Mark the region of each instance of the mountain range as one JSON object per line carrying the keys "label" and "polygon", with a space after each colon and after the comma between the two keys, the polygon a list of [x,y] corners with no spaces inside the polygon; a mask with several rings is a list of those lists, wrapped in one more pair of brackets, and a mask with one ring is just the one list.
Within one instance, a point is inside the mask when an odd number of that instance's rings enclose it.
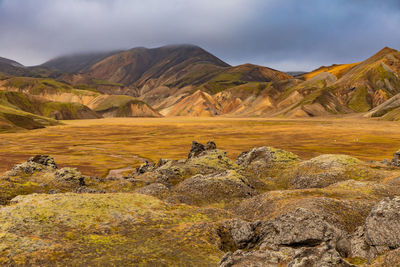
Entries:
{"label": "mountain range", "polygon": [[362,117],[379,117],[389,120],[400,120],[400,51],[386,47],[364,61],[357,63],[323,66],[311,72],[287,73],[262,66],[250,64],[231,66],[210,53],[199,47],[191,45],[174,45],[149,49],[141,47],[120,51],[89,53],[58,57],[38,66],[28,67],[9,59],[0,58],[0,130],[12,130],[20,127],[30,129],[58,123],[57,120],[74,119],[92,119],[104,117],[124,117],[199,116],[286,117],[290,118],[350,114]]}

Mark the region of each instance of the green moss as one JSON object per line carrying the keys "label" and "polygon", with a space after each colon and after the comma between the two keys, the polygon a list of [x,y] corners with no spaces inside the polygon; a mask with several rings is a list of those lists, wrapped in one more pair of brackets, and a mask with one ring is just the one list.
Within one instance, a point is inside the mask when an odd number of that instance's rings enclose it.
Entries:
{"label": "green moss", "polygon": [[52,93],[56,94],[63,93],[69,93],[74,94],[80,96],[84,96],[88,95],[95,96],[97,95],[92,88],[89,87],[84,90],[76,89],[70,85],[65,83],[61,82],[48,78],[41,78],[19,77],[15,77],[7,80],[7,82],[3,85],[6,87],[11,87],[20,89],[34,95],[39,95],[43,93]]}
{"label": "green moss", "polygon": [[368,259],[364,258],[356,257],[352,257],[354,258],[347,258],[346,260],[350,263],[356,265],[362,265],[368,263]]}
{"label": "green moss", "polygon": [[371,109],[371,104],[368,98],[367,99],[368,92],[367,94],[367,89],[365,86],[361,86],[356,89],[351,98],[349,101],[348,106],[352,109],[359,112],[365,112]]}
{"label": "green moss", "polygon": [[27,129],[29,130],[32,129],[44,128],[45,126],[56,125],[58,124],[57,121],[44,117],[29,113],[19,110],[15,109],[5,106],[0,106],[0,120],[2,119],[7,121],[18,128]]}
{"label": "green moss", "polygon": [[209,93],[214,94],[233,87],[248,83],[245,81],[241,81],[242,74],[240,73],[233,73],[225,72],[227,73],[222,73],[218,75],[209,81],[204,87]]}
{"label": "green moss", "polygon": [[106,80],[96,79],[92,79],[92,82],[96,85],[105,86],[109,86],[124,87],[124,84],[120,83],[114,83]]}
{"label": "green moss", "polygon": [[[138,194],[58,194],[56,195],[33,195],[17,197],[16,202],[7,209],[0,210],[0,257],[4,264],[19,261],[21,265],[37,265],[40,259],[41,265],[67,264],[71,266],[80,265],[92,266],[106,263],[119,266],[133,265],[138,266],[185,266],[190,265],[215,266],[218,262],[223,253],[215,242],[218,237],[212,227],[213,222],[230,217],[226,212],[216,209],[200,209],[182,205],[170,205],[152,197]],[[4,216],[8,211],[12,216]],[[13,231],[17,226],[21,231]]]}
{"label": "green moss", "polygon": [[106,111],[114,109],[120,109],[120,113],[126,112],[127,111],[123,109],[128,105],[133,104],[143,104],[145,103],[133,97],[124,95],[113,95],[111,96],[106,98],[99,104],[98,104],[94,110],[99,112]]}

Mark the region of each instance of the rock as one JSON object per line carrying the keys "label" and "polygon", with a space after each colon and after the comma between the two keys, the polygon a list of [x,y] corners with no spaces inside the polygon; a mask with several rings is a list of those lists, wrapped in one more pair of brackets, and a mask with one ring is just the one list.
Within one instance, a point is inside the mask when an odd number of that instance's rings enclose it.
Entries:
{"label": "rock", "polygon": [[220,267],[246,267],[250,266],[255,267],[263,266],[272,267],[280,266],[299,267],[351,267],[355,265],[350,264],[340,257],[337,251],[324,243],[315,247],[303,247],[297,248],[283,247],[278,250],[252,250],[248,251],[238,250],[233,253],[229,252],[224,255],[219,264]]}
{"label": "rock", "polygon": [[28,161],[28,162],[32,162],[40,164],[44,166],[47,166],[53,169],[57,169],[58,167],[54,160],[54,158],[48,155],[35,155],[37,156],[31,157]]}
{"label": "rock", "polygon": [[298,164],[292,171],[290,181],[291,187],[296,189],[313,188],[323,188],[335,183],[349,179],[347,172],[348,173],[362,163],[361,161],[352,157],[345,155],[340,155],[326,154],[311,159]]}
{"label": "rock", "polygon": [[146,161],[146,162],[137,168],[136,171],[137,174],[143,174],[147,172],[152,171],[155,167],[155,166],[152,162]]}
{"label": "rock", "polygon": [[266,267],[285,266],[291,260],[290,252],[284,251],[258,250],[248,251],[238,250],[233,253],[231,252],[226,253],[220,261],[219,266],[222,267]]}
{"label": "rock", "polygon": [[20,173],[28,174],[31,175],[36,172],[41,171],[46,167],[42,165],[34,162],[24,162],[24,163],[16,165],[13,168],[10,172],[9,175],[12,176],[16,176]]}
{"label": "rock", "polygon": [[254,189],[249,186],[245,178],[233,170],[228,170],[222,172],[206,175],[199,174],[185,180],[176,186],[173,190],[173,196],[170,200],[175,199],[179,202],[198,205],[202,204],[211,203],[227,200],[231,201],[236,198],[245,198],[253,196],[258,193]]}
{"label": "rock", "polygon": [[195,157],[196,157],[201,154],[201,153],[205,151],[205,149],[204,145],[199,143],[193,140],[191,149],[188,155],[188,159]]}
{"label": "rock", "polygon": [[215,143],[216,142],[210,141],[209,140],[205,146],[205,150],[212,150],[217,149],[217,147]]}
{"label": "rock", "polygon": [[60,182],[72,184],[74,184],[78,186],[85,186],[85,183],[83,175],[79,172],[77,168],[73,168],[67,167],[56,171],[55,175],[55,179]]}
{"label": "rock", "polygon": [[398,151],[394,153],[393,158],[391,164],[392,162],[392,165],[399,167],[400,167],[400,150],[398,150]]}
{"label": "rock", "polygon": [[25,162],[21,164],[15,165],[8,175],[13,176],[15,176],[22,172],[22,173],[31,175],[32,174],[36,172],[41,171],[46,169],[50,170],[57,169],[57,166],[53,158],[47,155],[37,155],[35,156],[30,158]]}
{"label": "rock", "polygon": [[101,193],[103,194],[107,192],[105,190],[101,190],[90,188],[89,188],[86,186],[81,186],[77,188],[72,192],[80,194],[85,193]]}
{"label": "rock", "polygon": [[343,259],[336,250],[325,243],[322,243],[321,245],[314,247],[304,247],[297,249],[294,255],[292,261],[287,265],[290,267],[321,267],[319,266],[328,267],[351,267],[356,265],[350,264]]}
{"label": "rock", "polygon": [[256,241],[255,224],[238,219],[233,219],[224,222],[219,228],[218,232],[222,242],[222,250],[230,250],[243,249],[249,247],[249,244],[254,244]]}
{"label": "rock", "polygon": [[168,163],[169,162],[173,161],[169,159],[160,159],[157,164],[156,167],[157,168],[158,168]]}
{"label": "rock", "polygon": [[333,247],[336,247],[338,241],[347,235],[333,225],[329,223],[320,215],[312,211],[302,208],[298,208],[293,211],[282,215],[270,221],[263,222],[259,230],[261,248],[276,248],[280,246],[298,247],[303,246],[313,247],[325,242]]}
{"label": "rock", "polygon": [[370,266],[375,267],[390,267],[399,266],[400,260],[400,249],[396,249],[386,253],[381,256],[380,256],[375,260],[373,262]]}
{"label": "rock", "polygon": [[354,258],[364,258],[366,259],[370,257],[370,247],[367,243],[365,239],[365,226],[361,226],[357,228],[357,229],[352,235],[350,242],[351,251],[350,256]]}
{"label": "rock", "polygon": [[376,248],[378,253],[381,253],[387,250],[392,249],[396,249],[400,247],[400,197],[396,197],[392,199],[385,198],[374,207],[369,215],[366,220],[365,227],[365,237],[367,244]]}
{"label": "rock", "polygon": [[247,167],[250,167],[254,169],[264,168],[268,168],[275,164],[283,164],[296,162],[300,160],[298,156],[290,152],[270,147],[258,147],[246,152],[242,152],[238,157],[236,161],[237,164]]}
{"label": "rock", "polygon": [[147,186],[140,188],[137,190],[135,191],[138,193],[152,196],[159,197],[163,195],[165,193],[169,191],[169,190],[164,184],[158,183],[154,183]]}
{"label": "rock", "polygon": [[[286,213],[271,220],[250,223],[239,220],[232,220],[227,222],[224,227],[229,230],[230,236],[236,247],[247,250],[255,247],[262,251],[252,251],[244,253],[240,251],[235,253],[226,255],[221,261],[221,266],[246,266],[245,263],[249,266],[270,266],[267,264],[288,264],[288,266],[351,266],[341,258],[348,256],[351,251],[350,242],[346,232],[329,223],[324,217],[310,210],[302,208],[298,208],[293,211]],[[224,238],[227,239],[226,231],[221,231],[225,234]],[[282,250],[286,251],[282,255]]]}

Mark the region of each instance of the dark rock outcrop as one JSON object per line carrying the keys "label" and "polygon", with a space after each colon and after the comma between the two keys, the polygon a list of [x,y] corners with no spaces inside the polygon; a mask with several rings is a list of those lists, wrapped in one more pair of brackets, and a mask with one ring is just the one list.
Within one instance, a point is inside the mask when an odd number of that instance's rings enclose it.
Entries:
{"label": "dark rock outcrop", "polygon": [[211,141],[208,141],[206,145],[204,145],[193,140],[191,149],[188,155],[188,159],[199,156],[201,154],[205,151],[218,149],[217,148],[215,142]]}
{"label": "dark rock outcrop", "polygon": [[21,172],[27,174],[33,174],[34,172],[41,171],[46,169],[53,170],[58,168],[56,163],[55,162],[53,157],[46,155],[36,155],[36,156],[29,158],[26,162],[14,166],[10,174],[12,176],[14,176]]}
{"label": "dark rock outcrop", "polygon": [[28,162],[32,162],[36,163],[53,168],[53,169],[57,169],[58,167],[54,160],[54,158],[48,155],[37,155],[33,157],[31,157],[28,161]]}
{"label": "dark rock outcrop", "polygon": [[398,151],[394,153],[393,158],[391,164],[394,166],[400,167],[400,150],[398,150]]}
{"label": "dark rock outcrop", "polygon": [[152,171],[155,167],[154,163],[150,162],[151,161],[146,161],[146,162],[137,168],[136,169],[136,173],[139,174],[143,174],[147,172]]}

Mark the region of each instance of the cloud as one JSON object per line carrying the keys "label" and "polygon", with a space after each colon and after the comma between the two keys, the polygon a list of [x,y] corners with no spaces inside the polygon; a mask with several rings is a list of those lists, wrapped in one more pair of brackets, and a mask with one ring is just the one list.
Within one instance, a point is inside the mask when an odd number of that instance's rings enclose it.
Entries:
{"label": "cloud", "polygon": [[39,64],[55,56],[77,52],[110,50],[140,46],[154,47],[167,44],[188,43],[200,45],[229,63],[234,64],[249,62],[285,70],[309,70],[324,64],[358,61],[364,59],[385,46],[400,48],[400,37],[398,30],[400,23],[400,1],[346,0],[212,0],[36,0],[0,0],[0,56],[7,57],[28,65]]}

